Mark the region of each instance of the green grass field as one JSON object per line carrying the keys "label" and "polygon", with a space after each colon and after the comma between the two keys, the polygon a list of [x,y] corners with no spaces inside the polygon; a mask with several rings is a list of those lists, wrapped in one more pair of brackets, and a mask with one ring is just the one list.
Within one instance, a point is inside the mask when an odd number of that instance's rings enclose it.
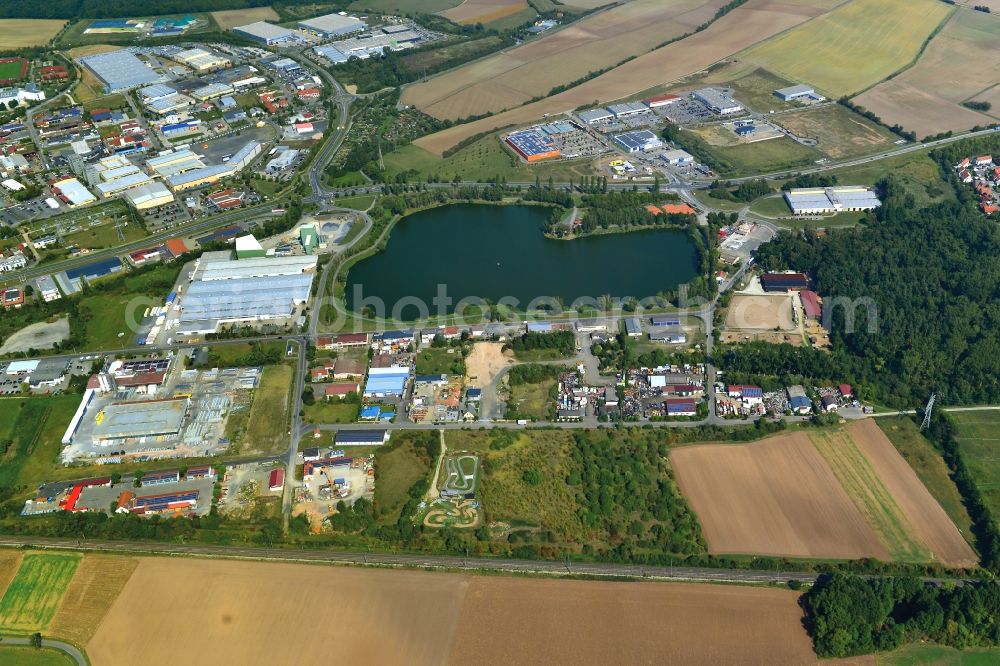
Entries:
{"label": "green grass field", "polygon": [[987,503],[994,516],[1000,515],[1000,410],[994,411],[955,412],[950,415],[956,424],[958,431],[957,437],[962,455]]}
{"label": "green grass field", "polygon": [[783,101],[774,95],[774,90],[793,85],[790,81],[762,69],[757,69],[733,81],[724,82],[733,87],[734,97],[750,109],[760,113],[767,113],[772,110],[782,110],[796,107],[795,103]]}
{"label": "green grass field", "polygon": [[27,553],[24,557],[18,570],[0,601],[0,628],[15,633],[24,633],[43,630],[48,627],[75,572],[81,557],[76,554]]}
{"label": "green grass field", "polygon": [[538,383],[519,384],[512,387],[510,397],[507,404],[508,410],[507,418],[518,419],[546,420],[554,416],[555,404],[551,395],[557,383],[557,379],[548,379]]}
{"label": "green grass field", "polygon": [[430,436],[437,437],[437,432],[396,431],[393,435],[389,448],[379,449],[376,453],[376,481],[375,500],[381,520],[387,523],[395,523],[403,507],[409,499],[409,490],[417,481],[430,475],[436,462],[428,459],[424,451],[414,446],[413,438]]}
{"label": "green grass field", "polygon": [[972,522],[962,502],[961,495],[949,475],[949,471],[941,455],[927,439],[920,433],[916,423],[905,417],[884,417],[876,420],[879,426],[914,471],[931,494],[942,507],[969,543],[973,545]]}
{"label": "green grass field", "polygon": [[899,506],[868,460],[843,428],[810,432],[808,436],[830,466],[839,482],[886,547],[892,560],[907,562],[926,562],[931,560],[931,554],[925,545],[919,541]]}
{"label": "green grass field", "polygon": [[709,146],[710,150],[720,158],[733,166],[735,175],[742,174],[759,174],[786,170],[813,164],[821,155],[813,149],[802,145],[787,137],[782,137],[753,143],[730,146]]}
{"label": "green grass field", "polygon": [[360,407],[359,403],[349,403],[334,399],[328,401],[321,395],[317,395],[314,405],[305,405],[303,418],[306,423],[315,424],[354,423],[357,419]]}
{"label": "green grass field", "polygon": [[969,648],[962,650],[944,646],[927,644],[929,645],[913,645],[905,647],[890,653],[876,654],[876,662],[877,666],[991,666],[1000,662],[1000,648]]}
{"label": "green grass field", "polygon": [[428,347],[420,350],[416,359],[416,374],[421,375],[425,374],[434,375],[444,374],[465,375],[465,365],[461,347]]}
{"label": "green grass field", "polygon": [[750,206],[751,211],[760,215],[773,218],[778,217],[789,216],[793,213],[782,195],[779,194],[760,198],[754,201]]}
{"label": "green grass field", "polygon": [[903,3],[893,0],[854,0],[750,49],[736,57],[755,63],[768,70],[795,82],[807,83],[828,96],[834,98],[859,92],[883,80],[893,73],[909,65],[918,54],[925,41],[953,10],[939,0],[913,0]]}
{"label": "green grass field", "polygon": [[240,445],[240,452],[247,454],[257,454],[266,455],[279,453],[287,449],[288,442],[290,389],[293,382],[293,369],[287,365],[273,365],[264,368],[259,387],[255,389],[245,434]]}
{"label": "green grass field", "polygon": [[456,175],[465,180],[487,180],[502,176],[510,180],[531,181],[537,176],[545,181],[549,176],[558,181],[577,180],[583,175],[593,175],[597,173],[588,159],[543,163],[529,167],[518,160],[505,149],[496,135],[489,135],[445,158],[438,157],[412,144],[402,147],[396,152],[385,155],[384,159],[388,179],[393,179],[398,174],[407,172],[416,177],[437,176],[440,181],[451,181]]}
{"label": "green grass field", "polygon": [[890,148],[897,137],[888,131],[840,104],[831,104],[820,108],[783,114],[774,119],[777,123],[801,138],[813,139],[817,141],[816,148],[829,158],[836,160],[843,160],[875,153]]}
{"label": "green grass field", "polygon": [[15,664],[19,666],[73,666],[76,662],[65,654],[56,650],[44,648],[39,649],[6,645],[0,647],[0,664]]}
{"label": "green grass field", "polygon": [[209,348],[206,367],[223,367],[246,366],[255,364],[250,354],[256,349],[263,353],[271,353],[276,351],[282,355],[285,355],[286,343],[281,341],[267,341],[253,344],[241,342],[222,345],[214,345]]}
{"label": "green grass field", "polygon": [[4,62],[0,63],[0,80],[8,80],[6,79],[21,80],[22,61],[18,60],[13,62]]}
{"label": "green grass field", "polygon": [[94,227],[86,228],[65,236],[64,244],[92,250],[103,249],[142,239],[147,235],[145,230],[135,223],[129,222],[121,226],[121,236],[119,236],[119,227],[113,223],[107,223]]}
{"label": "green grass field", "polygon": [[953,190],[942,181],[938,165],[923,151],[899,155],[856,166],[833,169],[825,173],[837,176],[839,183],[857,185],[875,185],[885,174],[893,173],[914,196],[918,206],[924,206],[955,198]]}
{"label": "green grass field", "polygon": [[372,195],[359,195],[352,197],[347,197],[335,200],[335,205],[340,207],[349,208],[356,210],[365,211],[370,208],[376,197]]}
{"label": "green grass field", "polygon": [[62,436],[81,400],[78,394],[50,397],[14,397],[0,399],[0,441],[12,440],[12,444],[5,455],[0,458],[0,487],[22,490],[32,489],[47,479],[54,468],[61,467],[58,462]]}

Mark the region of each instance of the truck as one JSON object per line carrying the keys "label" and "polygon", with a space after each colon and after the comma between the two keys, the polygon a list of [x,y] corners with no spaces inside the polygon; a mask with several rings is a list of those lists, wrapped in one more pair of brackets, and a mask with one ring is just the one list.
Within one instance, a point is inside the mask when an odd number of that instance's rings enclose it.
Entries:
{"label": "truck", "polygon": [[528,424],[528,420],[526,419],[519,419],[516,421],[517,425],[526,425]]}

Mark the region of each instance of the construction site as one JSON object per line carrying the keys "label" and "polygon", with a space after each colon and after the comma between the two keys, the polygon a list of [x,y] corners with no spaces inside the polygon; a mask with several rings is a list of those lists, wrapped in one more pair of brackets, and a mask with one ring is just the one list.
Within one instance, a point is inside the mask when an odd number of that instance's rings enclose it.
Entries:
{"label": "construction site", "polygon": [[374,454],[351,457],[345,455],[344,449],[326,449],[312,448],[303,451],[303,463],[302,484],[294,489],[294,502],[293,515],[305,514],[309,519],[312,531],[316,533],[328,529],[327,518],[336,512],[337,504],[342,502],[349,507],[362,498],[372,501],[374,497],[375,481]]}

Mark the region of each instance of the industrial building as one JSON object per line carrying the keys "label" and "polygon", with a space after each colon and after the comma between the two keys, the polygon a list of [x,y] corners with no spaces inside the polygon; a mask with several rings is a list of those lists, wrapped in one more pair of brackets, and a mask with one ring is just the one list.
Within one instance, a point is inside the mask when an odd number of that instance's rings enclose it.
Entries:
{"label": "industrial building", "polygon": [[827,188],[796,188],[785,193],[785,198],[794,215],[808,215],[871,210],[881,206],[881,202],[875,192],[870,188],[862,186],[838,186]]}
{"label": "industrial building", "polygon": [[172,398],[161,400],[154,400],[135,402],[113,403],[101,411],[92,432],[94,443],[100,445],[111,446],[124,440],[150,437],[177,436],[182,430],[189,403],[188,398]]}
{"label": "industrial building", "polygon": [[694,164],[694,157],[685,151],[678,149],[664,151],[661,156],[666,163],[673,166],[682,166]]}
{"label": "industrial building", "polygon": [[253,235],[246,235],[235,238],[235,248],[237,259],[261,258],[266,256],[265,250]]}
{"label": "industrial building", "polygon": [[232,28],[233,32],[242,37],[267,45],[277,45],[297,40],[298,36],[292,30],[275,25],[262,21],[258,21],[253,23]]}
{"label": "industrial building", "polygon": [[232,260],[221,256],[203,255],[184,294],[179,300],[180,312],[177,332],[181,335],[202,335],[216,332],[221,325],[255,323],[290,319],[305,305],[309,297],[317,259],[309,256],[259,257]]}
{"label": "industrial building", "polygon": [[[198,167],[171,174],[166,177],[167,185],[175,191],[181,191],[217,182],[222,179],[232,176],[247,167],[262,151],[263,147],[259,142],[252,140],[233,155],[228,162],[220,165]],[[171,164],[178,164],[167,160],[166,168],[170,168]],[[150,166],[155,169],[160,168],[159,162],[156,167]],[[183,160],[190,160],[186,155]]]}
{"label": "industrial building", "polygon": [[300,29],[313,32],[323,37],[329,38],[366,30],[368,26],[365,22],[355,17],[333,13],[326,15],[300,21],[298,25]]}
{"label": "industrial building", "polygon": [[624,118],[642,114],[649,113],[649,108],[644,104],[640,102],[630,102],[626,103],[613,104],[607,107],[608,111],[613,114],[616,119]]}
{"label": "industrial building", "polygon": [[205,101],[214,98],[232,94],[234,90],[230,85],[214,82],[198,88],[191,91],[190,95],[194,98],[200,101]]}
{"label": "industrial building", "polygon": [[775,90],[774,93],[780,100],[788,102],[803,98],[808,98],[817,101],[821,101],[825,98],[817,94],[812,87],[800,84]]}
{"label": "industrial building", "polygon": [[153,181],[132,189],[125,191],[124,195],[128,202],[139,211],[150,209],[165,205],[174,201],[173,194],[161,183],[157,181]]}
{"label": "industrial building", "polygon": [[715,88],[702,88],[691,93],[695,99],[713,112],[720,115],[729,115],[742,111],[743,107],[730,96]]}
{"label": "industrial building", "polygon": [[594,124],[609,120],[614,117],[612,113],[606,109],[600,108],[595,109],[591,109],[579,112],[577,115],[582,121],[588,124]]}
{"label": "industrial building", "polygon": [[227,67],[232,63],[228,58],[213,54],[201,48],[190,48],[182,51],[173,55],[172,59],[188,66],[198,71],[203,71]]}
{"label": "industrial building", "polygon": [[514,132],[508,135],[505,141],[521,158],[530,163],[559,157],[562,153],[555,145],[552,138],[540,133],[533,128],[531,129]]}
{"label": "industrial building", "polygon": [[341,430],[336,432],[335,439],[335,443],[339,446],[358,446],[381,445],[388,441],[389,437],[389,431],[382,429],[377,430],[371,429],[363,430]]}
{"label": "industrial building", "polygon": [[127,48],[80,58],[78,62],[92,72],[104,85],[104,93],[111,93],[162,81],[163,77],[155,72],[152,68],[140,60]]}
{"label": "industrial building", "polygon": [[71,207],[75,207],[92,203],[98,199],[90,192],[75,178],[63,178],[50,183],[50,187],[53,193],[62,201]]}
{"label": "industrial building", "polygon": [[655,96],[644,101],[647,106],[651,109],[663,107],[681,100],[680,96],[672,94],[662,94],[664,95]]}
{"label": "industrial building", "polygon": [[363,394],[366,397],[382,398],[387,397],[400,397],[404,393],[406,382],[409,377],[409,367],[391,366],[384,368],[370,368]]}
{"label": "industrial building", "polygon": [[630,153],[642,152],[654,150],[662,147],[663,143],[654,132],[647,130],[639,130],[615,136],[615,141],[625,150]]}

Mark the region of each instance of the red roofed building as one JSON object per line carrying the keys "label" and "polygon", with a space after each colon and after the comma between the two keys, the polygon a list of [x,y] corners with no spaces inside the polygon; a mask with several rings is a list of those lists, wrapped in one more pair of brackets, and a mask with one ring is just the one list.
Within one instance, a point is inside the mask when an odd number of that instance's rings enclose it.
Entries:
{"label": "red roofed building", "polygon": [[329,377],[329,370],[324,367],[319,367],[318,368],[314,368],[310,371],[312,382],[326,381]]}
{"label": "red roofed building", "polygon": [[269,476],[269,490],[276,492],[282,490],[284,482],[284,469],[277,468],[272,470]]}
{"label": "red roofed building", "polygon": [[369,346],[369,335],[366,333],[350,333],[337,335],[334,341],[334,346],[339,349],[353,347]]}
{"label": "red roofed building", "polygon": [[218,210],[224,210],[237,207],[243,203],[245,192],[234,188],[227,188],[207,195],[206,200]]}
{"label": "red roofed building", "polygon": [[157,261],[161,258],[159,248],[148,248],[128,254],[129,260],[134,266],[138,267],[150,262]]}
{"label": "red roofed building", "polygon": [[839,384],[839,390],[841,394],[844,398],[849,398],[853,397],[853,390],[851,386],[847,384]]}
{"label": "red roofed building", "polygon": [[992,155],[982,155],[976,158],[975,163],[978,166],[992,164],[993,160]]}
{"label": "red roofed building", "polygon": [[800,296],[805,314],[806,317],[813,318],[819,318],[821,314],[821,308],[817,294],[813,291],[809,290],[800,290]]}
{"label": "red roofed building", "polygon": [[358,393],[360,389],[360,385],[356,383],[347,382],[345,383],[330,384],[325,386],[324,394],[327,400],[334,398],[342,399],[350,393]]}
{"label": "red roofed building", "polygon": [[184,241],[178,238],[168,239],[165,245],[168,251],[175,257],[181,256],[189,251]]}
{"label": "red roofed building", "polygon": [[56,65],[54,66],[49,66],[41,67],[38,71],[39,78],[43,81],[57,80],[68,78],[68,72],[66,66],[60,65]]}
{"label": "red roofed building", "polygon": [[24,293],[22,289],[18,288],[10,288],[4,290],[0,295],[0,299],[2,299],[2,307],[5,309],[18,309],[24,304]]}
{"label": "red roofed building", "polygon": [[334,349],[334,340],[332,336],[321,336],[317,338],[316,345],[317,349],[324,350],[330,350]]}
{"label": "red roofed building", "polygon": [[980,207],[984,214],[991,215],[998,212],[1000,209],[997,205],[993,204],[981,203]]}
{"label": "red roofed building", "polygon": [[680,96],[672,94],[663,94],[644,100],[645,104],[650,108],[655,108],[665,106],[673,103],[681,99]]}
{"label": "red roofed building", "polygon": [[306,88],[300,90],[296,93],[299,98],[304,99],[318,99],[321,94],[319,89],[315,88]]}

